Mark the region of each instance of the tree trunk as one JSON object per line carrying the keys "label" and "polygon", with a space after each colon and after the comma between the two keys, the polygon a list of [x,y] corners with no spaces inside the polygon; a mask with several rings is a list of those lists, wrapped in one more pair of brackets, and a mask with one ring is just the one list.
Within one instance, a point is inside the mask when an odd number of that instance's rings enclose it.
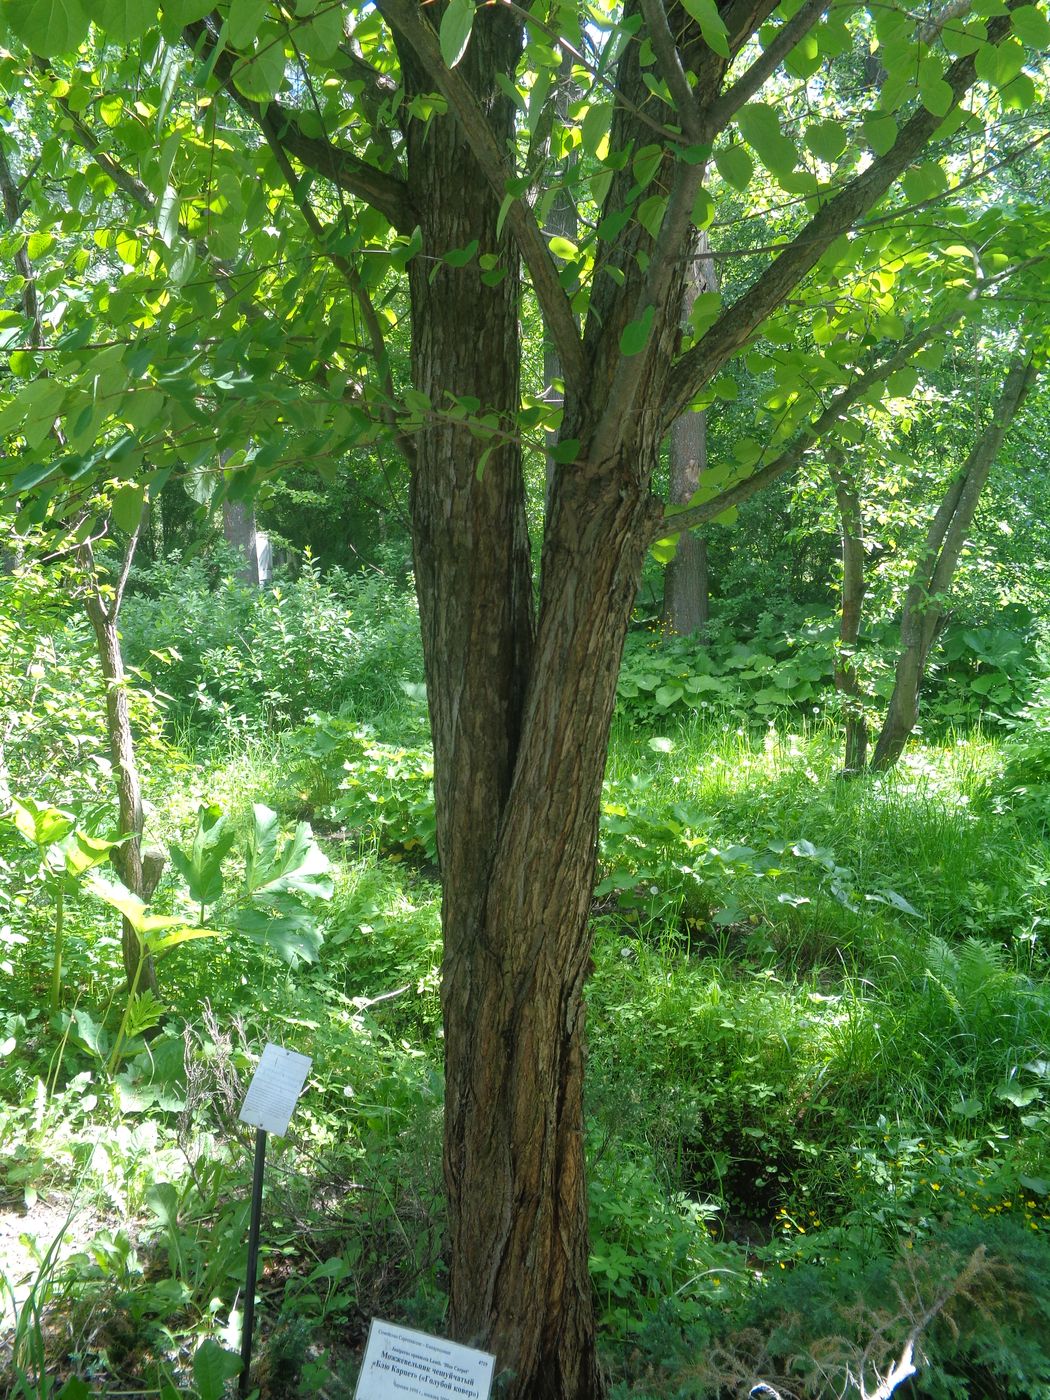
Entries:
{"label": "tree trunk", "polygon": [[[663,623],[668,632],[681,636],[703,635],[709,621],[709,587],[707,541],[705,537],[688,530],[681,534],[675,555],[666,566],[664,576]],[[707,468],[707,416],[705,411],[687,411],[676,420],[670,434],[668,502],[675,507],[688,504],[698,489],[702,475]],[[683,297],[683,322],[687,322],[698,294],[719,290],[714,261],[709,255],[709,245],[706,233],[701,231],[697,233],[693,261]]]}
{"label": "tree trunk", "polygon": [[861,624],[863,603],[866,590],[863,517],[858,491],[846,470],[842,452],[829,452],[828,462],[839,512],[843,577],[842,582],[839,644],[836,655],[834,683],[841,700],[844,718],[844,775],[855,775],[865,768],[868,744],[868,728],[855,659]]}
{"label": "tree trunk", "polygon": [[256,519],[254,507],[243,502],[224,501],[223,506],[223,528],[226,541],[235,552],[238,562],[236,577],[250,587],[259,588],[261,583],[259,568]]}
{"label": "tree trunk", "polygon": [[1014,359],[988,423],[941,504],[929,528],[922,553],[912,573],[902,611],[900,652],[897,664],[894,689],[870,765],[877,772],[892,767],[899,758],[918,719],[919,694],[930,649],[940,629],[944,612],[944,602],[985,484],[1005,436],[1034,381],[1036,372],[1030,354],[1020,349]]}
{"label": "tree trunk", "polygon": [[[675,554],[665,567],[662,619],[665,628],[674,635],[703,637],[709,621],[709,589],[707,539],[689,529],[681,534]],[[688,504],[695,493],[707,464],[706,431],[706,412],[687,412],[676,420],[671,432],[669,502],[676,505]]]}
{"label": "tree trunk", "polygon": [[[445,1037],[445,1175],[450,1266],[450,1334],[496,1353],[498,1369],[513,1366],[507,1396],[588,1400],[601,1394],[587,1247],[582,1131],[582,1023],[578,999],[587,961],[585,933],[593,855],[574,876],[573,928],[548,930],[549,913],[565,907],[548,873],[554,851],[535,839],[542,825],[567,817],[544,801],[513,829],[508,826],[512,791],[522,770],[520,750],[526,697],[544,688],[530,681],[535,637],[532,575],[519,445],[511,441],[492,452],[478,478],[481,446],[464,427],[433,417],[417,436],[411,498],[414,551],[434,752],[438,852],[444,878],[442,999]],[[473,395],[509,420],[519,409],[517,261],[508,237],[496,237],[499,203],[488,194],[453,121],[408,124],[410,189],[420,215],[424,255],[409,263],[413,309],[413,382],[437,406],[447,393]],[[521,45],[516,22],[498,7],[480,8],[460,69],[485,105],[492,127],[506,141],[513,131],[514,108],[494,83],[494,71],[512,71]],[[484,285],[475,269],[450,269],[440,257],[477,239],[480,252],[497,252],[511,272],[496,288]],[[431,88],[404,42],[401,56],[410,91]],[[574,945],[575,971],[543,943],[549,936]],[[592,758],[599,793],[602,754]],[[569,814],[579,805],[565,782]],[[603,753],[601,736],[588,741]]]}
{"label": "tree trunk", "polygon": [[[144,821],[140,779],[135,754],[128,699],[128,692],[117,623],[123,583],[118,586],[113,601],[106,607],[98,588],[93,559],[89,548],[83,556],[89,575],[86,611],[95,633],[101,668],[106,686],[107,735],[118,794],[119,834],[129,838],[113,852],[113,862],[123,883],[135,895],[145,899],[141,843]],[[122,957],[129,990],[157,992],[158,986],[152,957],[142,953],[139,936],[125,918],[122,925]],[[133,535],[122,573],[124,579],[138,538]]]}

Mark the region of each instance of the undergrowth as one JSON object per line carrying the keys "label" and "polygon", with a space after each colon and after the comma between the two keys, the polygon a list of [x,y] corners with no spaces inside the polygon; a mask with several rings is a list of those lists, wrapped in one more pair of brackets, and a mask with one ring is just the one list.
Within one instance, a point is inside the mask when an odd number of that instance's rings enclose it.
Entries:
{"label": "undergrowth", "polygon": [[[616,1396],[861,1395],[912,1349],[914,1395],[1050,1395],[1050,1179],[1050,997],[1046,977],[1048,859],[1041,782],[1045,702],[1037,689],[1030,728],[957,732],[912,747],[894,773],[844,782],[833,720],[776,704],[756,726],[710,684],[640,710],[639,660],[614,729],[603,799],[588,1006],[591,1266],[607,1364]],[[120,1010],[119,920],[71,875],[62,1004],[46,1004],[55,876],[10,823],[0,827],[0,1206],[23,1215],[25,1244],[0,1246],[5,1303],[1,1384],[24,1400],[134,1392],[218,1400],[239,1348],[252,1139],[236,1118],[246,1079],[267,1039],[312,1055],[313,1071],[288,1139],[273,1143],[267,1177],[256,1385],[261,1396],[351,1395],[360,1343],[374,1314],[440,1332],[446,1306],[441,1195],[440,912],[431,764],[415,649],[381,620],[398,590],[377,581],[375,631],[355,619],[366,583],[335,580],[331,596],[309,565],[296,583],[262,603],[223,583],[224,607],[208,613],[204,573],[180,612],[163,566],[142,577],[129,609],[129,643],[179,686],[163,738],[149,706],[148,837],[171,855],[155,907],[209,928],[163,961],[156,1021],[110,1064]],[[330,656],[331,686],[301,667],[293,619],[323,623],[336,592],[349,619]],[[58,733],[25,727],[20,784],[68,729],[95,753],[90,680],[80,703],[53,711]],[[60,790],[20,794],[71,802],[82,825],[104,780],[80,785],[75,763]],[[268,841],[279,890],[268,898],[257,851]],[[55,642],[71,658],[81,641],[75,629]],[[994,663],[969,660],[971,682]],[[808,666],[796,652],[774,666]]]}

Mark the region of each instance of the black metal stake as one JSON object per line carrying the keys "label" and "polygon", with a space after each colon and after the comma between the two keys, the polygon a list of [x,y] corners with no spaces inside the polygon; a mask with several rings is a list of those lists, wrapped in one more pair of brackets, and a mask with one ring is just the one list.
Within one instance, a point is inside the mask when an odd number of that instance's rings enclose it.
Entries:
{"label": "black metal stake", "polygon": [[257,1127],[256,1136],[249,1233],[246,1288],[243,1317],[241,1348],[241,1369],[239,1383],[239,1396],[247,1395],[253,1344],[253,1328],[255,1295],[258,1261],[266,1138],[266,1130]]}

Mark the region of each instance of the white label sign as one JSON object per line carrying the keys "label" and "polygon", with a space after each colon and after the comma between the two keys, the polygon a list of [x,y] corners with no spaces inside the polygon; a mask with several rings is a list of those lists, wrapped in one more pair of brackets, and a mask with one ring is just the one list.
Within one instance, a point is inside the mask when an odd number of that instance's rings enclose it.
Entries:
{"label": "white label sign", "polygon": [[264,1048],[246,1095],[239,1117],[240,1121],[280,1136],[287,1134],[290,1119],[312,1063],[311,1058],[268,1042]]}
{"label": "white label sign", "polygon": [[494,1373],[495,1356],[420,1332],[372,1319],[354,1400],[408,1400],[412,1396],[424,1400],[488,1400]]}

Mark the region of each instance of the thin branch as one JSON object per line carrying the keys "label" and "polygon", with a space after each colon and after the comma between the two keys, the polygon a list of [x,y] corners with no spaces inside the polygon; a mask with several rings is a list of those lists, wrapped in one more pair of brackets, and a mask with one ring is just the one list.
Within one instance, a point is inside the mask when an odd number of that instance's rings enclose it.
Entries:
{"label": "thin branch", "polygon": [[928,20],[921,28],[919,34],[920,41],[930,46],[950,23],[968,14],[972,7],[972,0],[949,0],[940,13]]}
{"label": "thin branch", "polygon": [[389,403],[383,410],[383,417],[409,463],[415,460],[414,444],[399,428],[393,412],[394,387],[382,329],[373,304],[357,268],[343,255],[329,248],[326,231],[304,192],[302,185],[280,140],[272,130],[268,116],[264,115],[260,121],[261,128],[299,210],[318,246],[340,272],[360,306],[378,370],[383,377],[383,388]]}
{"label": "thin branch", "polygon": [[130,535],[125,550],[121,568],[114,590],[111,606],[108,612],[107,621],[115,623],[118,616],[138,543],[140,539],[145,515],[144,508],[138,521]]}
{"label": "thin branch", "polygon": [[698,143],[704,140],[704,127],[699,108],[689,84],[668,22],[663,0],[639,0],[661,75],[666,82],[684,133],[690,141]]}
{"label": "thin branch", "polygon": [[666,508],[654,527],[652,538],[658,538],[697,526],[746,501],[767,485],[798,465],[806,451],[837,425],[864,394],[910,362],[916,353],[932,339],[943,334],[962,318],[979,296],[978,290],[973,290],[951,313],[924,328],[900,346],[892,356],[868,369],[832,398],[820,415],[797,434],[789,446],[774,460],[723,491],[710,500],[685,510],[669,513]]}
{"label": "thin branch", "polygon": [[708,142],[727,127],[729,122],[739,109],[750,100],[776,70],[787,55],[816,23],[829,5],[829,0],[808,0],[791,19],[779,27],[771,42],[745,72],[711,104],[705,115],[703,141]]}
{"label": "thin branch", "polygon": [[[946,113],[937,115],[922,107],[903,125],[891,150],[876,160],[817,212],[808,224],[739,299],[725,311],[712,328],[679,361],[671,374],[663,409],[665,426],[669,427],[696,394],[748,340],[810,270],[833,241],[856,225],[861,216],[868,212],[915,159],[945,120]],[[952,109],[976,79],[974,55],[968,55],[955,61],[943,76],[953,93]],[[1010,32],[1010,11],[1018,7],[1022,0],[1007,0],[1008,12],[988,22],[988,43],[995,44]]]}
{"label": "thin branch", "polygon": [[[514,172],[496,140],[474,93],[457,69],[449,69],[442,59],[437,34],[423,15],[416,0],[379,0],[378,8],[389,25],[403,35],[440,93],[445,97],[494,196],[502,201]],[[567,382],[582,386],[584,373],[582,345],[569,300],[561,286],[556,265],[533,212],[523,198],[512,199],[505,219],[526,265],[549,332],[560,359]]]}
{"label": "thin branch", "polygon": [[615,105],[621,107],[666,142],[673,142],[679,139],[678,132],[657,121],[649,114],[625,97],[608,74],[590,63],[585,55],[559,33],[557,27],[509,0],[494,0],[529,26],[542,32],[550,39],[552,46],[586,69],[594,83],[605,89]]}
{"label": "thin branch", "polygon": [[[37,349],[43,342],[42,318],[35,276],[24,242],[14,254],[15,267],[24,280],[22,295],[23,310],[30,323],[30,348]],[[2,139],[0,139],[0,194],[7,223],[10,229],[14,231],[28,203],[22,196],[29,177],[20,186],[16,183]]]}
{"label": "thin branch", "polygon": [[261,127],[264,117],[269,119],[282,146],[305,166],[382,212],[400,233],[410,233],[418,223],[405,183],[325,139],[307,136],[300,128],[297,114],[275,100],[262,103],[246,97],[237,87],[235,80],[236,63],[228,52],[218,50],[217,38],[205,19],[186,26],[183,32],[185,40],[195,52],[202,51],[215,56],[215,71],[231,99]]}

